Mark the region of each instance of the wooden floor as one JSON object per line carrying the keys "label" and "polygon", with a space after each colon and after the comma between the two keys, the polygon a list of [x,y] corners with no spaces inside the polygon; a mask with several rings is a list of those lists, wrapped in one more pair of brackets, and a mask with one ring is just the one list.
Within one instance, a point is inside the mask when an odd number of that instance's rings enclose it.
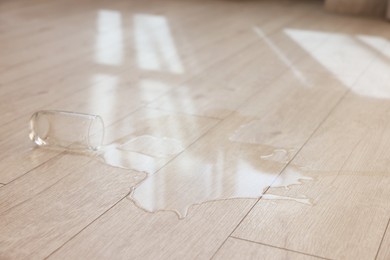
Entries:
{"label": "wooden floor", "polygon": [[[31,0],[0,0],[0,259],[330,259],[390,259],[390,24],[381,20],[331,14],[322,10],[323,3],[315,0],[268,0],[246,1],[210,0]],[[180,142],[182,150],[164,157],[133,157],[128,170],[108,166],[95,158],[69,152],[37,148],[28,139],[28,121],[32,113],[44,109],[56,109],[101,115],[106,125],[106,143],[140,137],[137,147],[153,154],[159,147],[150,148],[149,137],[172,138]],[[138,167],[150,175],[129,195]],[[172,210],[176,210],[184,218],[180,219]]]}

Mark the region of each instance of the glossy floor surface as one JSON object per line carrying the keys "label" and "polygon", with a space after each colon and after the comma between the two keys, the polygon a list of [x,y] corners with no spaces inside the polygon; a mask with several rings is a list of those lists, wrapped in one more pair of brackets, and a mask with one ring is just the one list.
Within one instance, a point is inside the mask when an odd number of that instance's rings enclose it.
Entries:
{"label": "glossy floor surface", "polygon": [[[324,11],[322,2],[314,0],[272,0],[244,1],[212,0],[65,0],[1,0],[0,9],[0,259],[350,259],[390,259],[390,25],[382,20],[335,15]],[[35,147],[29,139],[28,121],[34,111],[54,109],[101,115],[106,125],[105,145],[97,155]],[[79,131],[76,126],[70,125],[68,131]]]}

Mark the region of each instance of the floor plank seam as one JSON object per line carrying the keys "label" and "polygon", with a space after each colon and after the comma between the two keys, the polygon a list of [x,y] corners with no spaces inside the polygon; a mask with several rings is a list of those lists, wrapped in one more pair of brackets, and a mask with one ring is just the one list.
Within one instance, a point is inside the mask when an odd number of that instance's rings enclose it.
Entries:
{"label": "floor plank seam", "polygon": [[364,139],[364,136],[365,138],[368,131],[366,131],[362,136],[359,141],[355,144],[351,150],[351,151],[344,161],[340,168],[340,170],[338,170],[336,176],[335,175],[334,179],[331,184],[335,184],[334,183],[339,176],[345,166],[349,160],[356,149],[359,145]]}
{"label": "floor plank seam", "polygon": [[257,203],[260,199],[259,197],[253,204],[247,212],[242,218],[237,225],[233,229],[230,233],[217,249],[211,257],[210,259],[214,259],[216,255],[220,250],[229,238],[230,238],[237,228],[243,221],[248,215],[251,211],[257,204]]}
{"label": "floor plank seam", "polygon": [[14,179],[13,179],[5,184],[6,185],[10,184],[21,178],[32,171],[40,167],[46,163],[57,158],[58,157],[59,157],[64,154],[65,154],[65,151],[61,151],[63,152],[60,152],[47,160],[28,170],[19,176]]}
{"label": "floor plank seam", "polygon": [[234,236],[231,236],[231,238],[232,238],[244,241],[250,243],[258,244],[261,245],[270,247],[287,251],[300,254],[309,256],[314,257],[321,259],[328,260],[335,260],[333,259],[324,257],[307,253],[290,249],[282,247],[280,247],[264,243],[259,242],[246,239]]}
{"label": "floor plank seam", "polygon": [[390,217],[388,221],[384,232],[380,243],[375,257],[374,259],[376,260],[379,255],[384,239],[387,233],[387,231],[390,225]]}
{"label": "floor plank seam", "polygon": [[[0,212],[2,214],[3,214],[27,202],[32,200],[34,198],[38,196],[46,191],[60,182],[68,176],[72,174],[72,172],[68,172],[70,173],[66,174],[58,180],[56,181],[52,184],[48,186],[39,192],[35,194],[27,199],[21,202],[16,204],[9,208],[4,211]],[[87,162],[84,165],[90,162],[91,160]],[[61,154],[65,153],[64,151],[63,153],[59,153]]]}
{"label": "floor plank seam", "polygon": [[59,247],[42,259],[47,259],[50,257],[62,248],[73,239],[90,226],[103,216],[105,214],[130,195],[131,191],[129,191],[125,196],[121,198],[106,210],[84,227],[77,232],[77,233],[72,236],[67,240]]}

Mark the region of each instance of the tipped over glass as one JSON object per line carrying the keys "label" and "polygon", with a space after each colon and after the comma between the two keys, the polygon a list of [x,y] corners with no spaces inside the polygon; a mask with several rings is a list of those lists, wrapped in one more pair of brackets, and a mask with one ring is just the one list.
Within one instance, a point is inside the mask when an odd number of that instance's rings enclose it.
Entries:
{"label": "tipped over glass", "polygon": [[42,110],[34,113],[30,120],[30,129],[31,131],[29,136],[32,141],[39,146],[46,146],[56,148],[62,148],[80,150],[96,150],[103,145],[104,131],[104,124],[101,116],[88,114],[63,111],[49,110]]}

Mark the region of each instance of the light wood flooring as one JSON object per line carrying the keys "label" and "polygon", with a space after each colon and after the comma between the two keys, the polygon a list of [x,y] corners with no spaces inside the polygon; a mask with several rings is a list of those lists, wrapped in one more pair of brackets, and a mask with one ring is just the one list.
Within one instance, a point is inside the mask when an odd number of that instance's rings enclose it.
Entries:
{"label": "light wood flooring", "polygon": [[[215,0],[0,0],[0,259],[390,259],[390,23],[374,18],[336,15],[324,11],[323,2],[314,0],[265,0],[247,1]],[[100,115],[106,124],[106,144],[125,138],[140,138],[137,146],[151,153],[162,147],[151,146],[150,137],[180,141],[181,150],[168,156],[132,157],[128,170],[109,166],[93,157],[65,151],[36,148],[29,139],[28,122],[34,111],[55,109]],[[129,194],[139,167],[150,175]]]}

